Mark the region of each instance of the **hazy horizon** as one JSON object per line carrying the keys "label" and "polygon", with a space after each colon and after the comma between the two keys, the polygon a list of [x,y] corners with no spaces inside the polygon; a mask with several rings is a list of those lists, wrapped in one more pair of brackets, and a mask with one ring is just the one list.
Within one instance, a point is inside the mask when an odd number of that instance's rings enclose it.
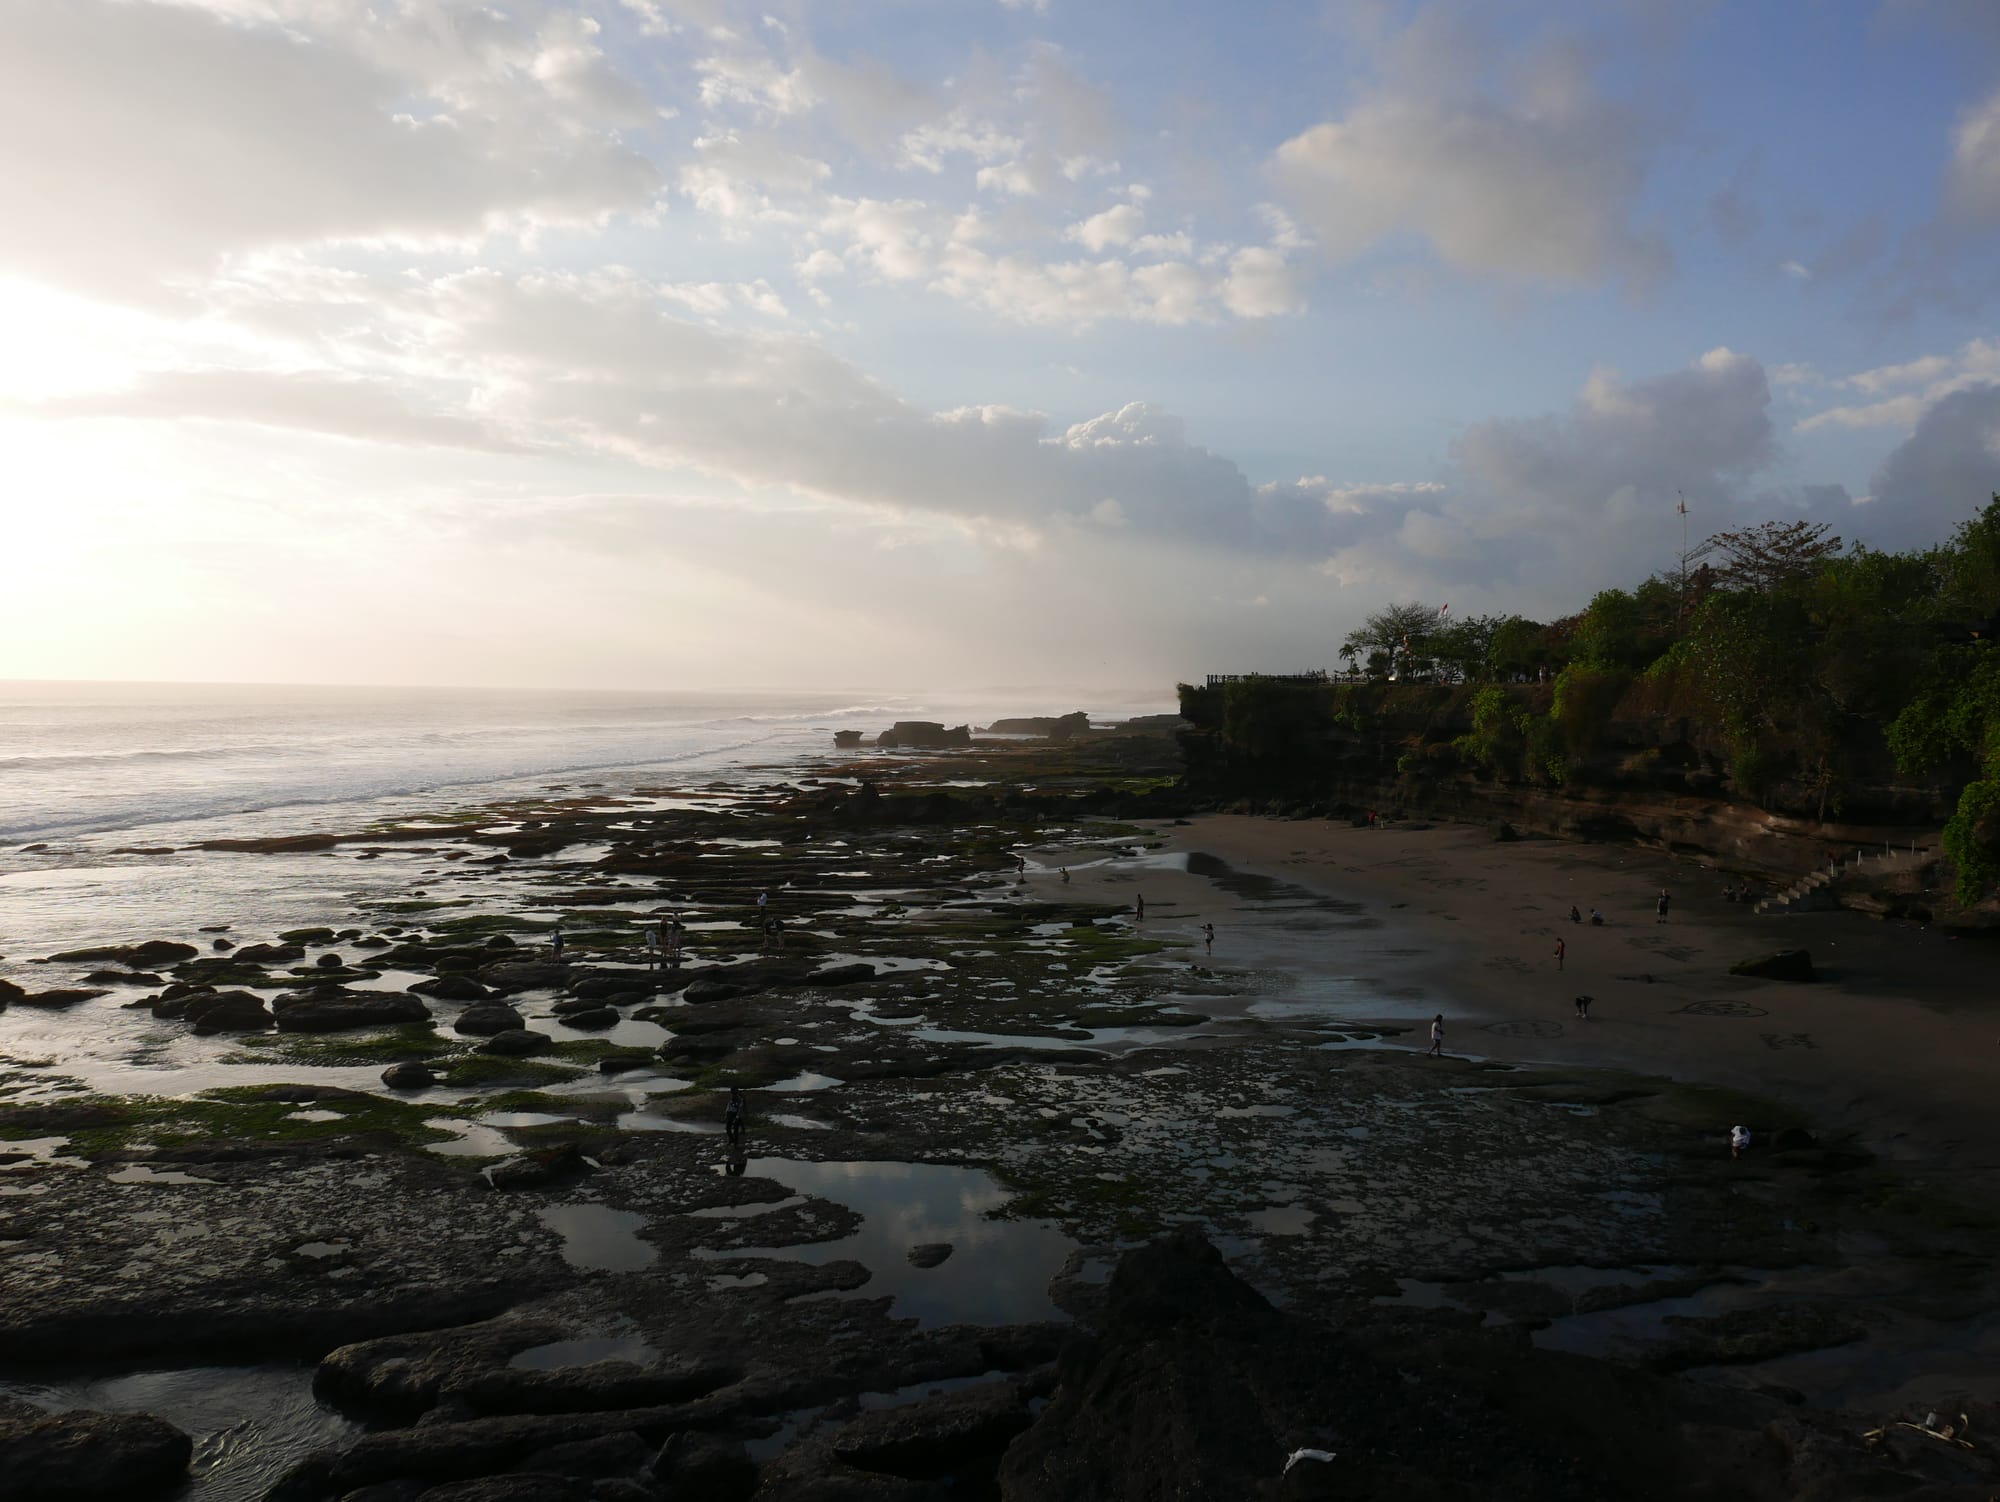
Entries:
{"label": "hazy horizon", "polygon": [[0,601],[0,675],[19,679],[618,689],[866,682],[1162,685],[1206,672],[1323,667],[1360,616],[1391,599],[1551,617],[1673,565],[1684,535],[1799,515],[1881,548],[1937,542],[2000,485],[2000,7],[1977,0],[1776,0],[1770,5],[1372,0],[1312,8],[1155,8],[1124,0],[973,0],[959,7],[619,0],[18,0],[0,8],[0,518],[15,566]]}

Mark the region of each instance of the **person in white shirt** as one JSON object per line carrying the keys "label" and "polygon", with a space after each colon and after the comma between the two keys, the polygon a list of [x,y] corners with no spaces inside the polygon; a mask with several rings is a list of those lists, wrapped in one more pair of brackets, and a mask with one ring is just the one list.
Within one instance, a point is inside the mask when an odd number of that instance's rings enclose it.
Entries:
{"label": "person in white shirt", "polygon": [[1442,1014],[1436,1014],[1430,1028],[1430,1035],[1431,1045],[1426,1056],[1441,1056],[1444,1035],[1443,1018]]}

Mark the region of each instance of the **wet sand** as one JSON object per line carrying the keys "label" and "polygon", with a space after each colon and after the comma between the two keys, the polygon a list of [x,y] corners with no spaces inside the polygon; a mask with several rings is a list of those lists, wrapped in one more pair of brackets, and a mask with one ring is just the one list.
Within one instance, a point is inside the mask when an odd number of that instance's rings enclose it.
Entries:
{"label": "wet sand", "polygon": [[[1344,824],[1217,815],[1154,829],[1164,848],[1074,864],[1068,894],[1117,902],[1146,897],[1148,936],[1188,940],[1200,965],[1276,973],[1250,1008],[1270,1021],[1385,1020],[1409,1028],[1408,1045],[1420,1050],[1430,1016],[1445,1013],[1448,1051],[1516,1062],[1625,1069],[1752,1092],[1795,1106],[1818,1131],[1852,1132],[1864,1146],[1991,1203],[2000,1202],[2000,1143],[1991,1131],[1993,1078],[2000,1061],[2000,951],[1987,942],[1845,912],[1762,916],[1721,899],[1725,879],[1694,861],[1628,847],[1538,839],[1501,843],[1474,825],[1358,829]],[[1784,948],[1808,948],[1822,979],[1810,985],[1731,977],[1730,964]],[[1604,910],[1605,927],[1568,922],[1570,905]],[[1217,928],[1213,958],[1201,958],[1200,924]],[[1673,897],[1668,920],[1658,922],[1653,904],[1663,886]],[[1594,997],[1587,1022],[1574,1017],[1577,994]]]}

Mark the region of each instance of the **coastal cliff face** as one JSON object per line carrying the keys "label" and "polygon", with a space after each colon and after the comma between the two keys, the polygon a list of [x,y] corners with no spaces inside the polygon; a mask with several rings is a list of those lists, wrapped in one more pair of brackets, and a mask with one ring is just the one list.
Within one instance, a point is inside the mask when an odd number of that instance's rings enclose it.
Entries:
{"label": "coastal cliff face", "polygon": [[1938,850],[1940,829],[1951,814],[1964,777],[1903,778],[1879,734],[1861,733],[1831,751],[1801,746],[1776,756],[1744,758],[1715,727],[1649,705],[1643,683],[1560,699],[1552,685],[1313,684],[1266,680],[1204,688],[1182,687],[1182,743],[1189,797],[1203,806],[1359,817],[1368,812],[1488,823],[1568,838],[1641,843],[1711,859],[1726,869],[1784,882],[1863,852],[1903,851],[1898,868],[1858,905],[1979,927],[2000,926],[2000,902],[1957,903]]}

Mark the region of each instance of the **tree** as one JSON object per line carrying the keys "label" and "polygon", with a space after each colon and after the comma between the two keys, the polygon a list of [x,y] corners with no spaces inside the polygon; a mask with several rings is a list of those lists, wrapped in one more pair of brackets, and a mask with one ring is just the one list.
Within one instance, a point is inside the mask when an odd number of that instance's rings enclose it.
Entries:
{"label": "tree", "polygon": [[1496,624],[1489,641],[1487,657],[1489,668],[1502,679],[1534,676],[1548,663],[1549,657],[1545,627],[1540,623],[1517,615],[1508,617]]}
{"label": "tree", "polygon": [[1419,602],[1389,605],[1369,615],[1362,625],[1349,634],[1344,645],[1353,647],[1371,661],[1377,652],[1392,660],[1428,660],[1429,639],[1438,622],[1437,609]]}
{"label": "tree", "polygon": [[1708,541],[1721,560],[1716,569],[1716,577],[1724,588],[1769,593],[1812,574],[1820,561],[1839,553],[1843,541],[1838,535],[1827,537],[1828,525],[1800,520],[1788,522],[1766,522],[1750,528],[1715,534]]}

